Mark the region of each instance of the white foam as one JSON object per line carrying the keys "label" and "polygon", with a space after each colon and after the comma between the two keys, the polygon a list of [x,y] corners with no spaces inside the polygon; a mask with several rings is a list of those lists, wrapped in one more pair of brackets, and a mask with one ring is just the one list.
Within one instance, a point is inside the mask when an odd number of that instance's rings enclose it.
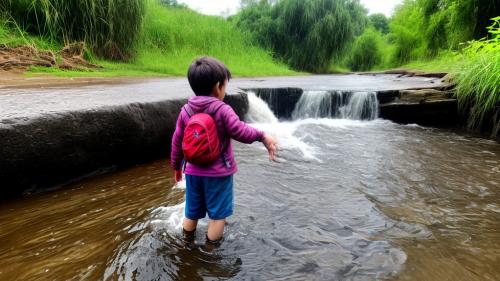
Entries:
{"label": "white foam", "polygon": [[258,97],[252,91],[247,93],[250,106],[249,105],[248,111],[246,117],[247,121],[251,123],[278,123],[278,119],[274,115],[267,104],[267,103]]}
{"label": "white foam", "polygon": [[304,158],[308,160],[313,160],[320,161],[315,156],[317,152],[315,148],[303,141],[303,137],[298,137],[294,134],[300,124],[297,122],[284,122],[277,124],[268,124],[264,123],[252,124],[250,125],[261,130],[273,136],[277,139],[278,143],[278,149],[299,150]]}
{"label": "white foam", "polygon": [[182,230],[182,223],[184,218],[184,214],[185,202],[177,205],[164,207],[160,207],[154,210],[155,218],[151,222],[152,226],[165,229],[170,232],[177,232],[178,230]]}
{"label": "white foam", "polygon": [[[184,216],[185,202],[179,203],[181,204],[171,206],[163,207],[158,208],[153,211],[154,217],[150,224],[154,228],[158,230],[166,231],[171,234],[179,233],[182,231],[182,227]],[[208,225],[207,219],[202,219],[198,221],[198,226],[204,226]]]}

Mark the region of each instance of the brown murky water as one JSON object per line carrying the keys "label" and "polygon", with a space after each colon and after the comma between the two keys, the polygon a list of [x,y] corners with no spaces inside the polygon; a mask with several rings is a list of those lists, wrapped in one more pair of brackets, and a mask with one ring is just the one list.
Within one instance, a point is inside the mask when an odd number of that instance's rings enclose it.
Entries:
{"label": "brown murky water", "polygon": [[366,121],[322,119],[255,125],[278,136],[281,142],[280,163],[269,163],[260,145],[236,145],[239,171],[235,179],[235,215],[230,218],[224,244],[212,253],[203,248],[203,235],[207,225],[202,222],[198,230],[197,247],[185,247],[180,240],[180,224],[184,191],[173,187],[170,168],[164,160],[84,180],[60,190],[13,201],[0,206],[0,280],[211,280],[215,279],[272,280],[364,280],[384,279],[405,280],[500,280],[500,145],[491,141],[465,136],[442,130],[399,125],[384,120]]}
{"label": "brown murky water", "polygon": [[148,164],[86,180],[69,186],[63,190],[33,196],[0,205],[0,280],[97,280],[102,279],[107,262],[121,243],[133,237],[134,229],[130,228],[137,223],[146,225],[152,209],[167,203],[173,181],[170,176],[171,172],[166,160]]}

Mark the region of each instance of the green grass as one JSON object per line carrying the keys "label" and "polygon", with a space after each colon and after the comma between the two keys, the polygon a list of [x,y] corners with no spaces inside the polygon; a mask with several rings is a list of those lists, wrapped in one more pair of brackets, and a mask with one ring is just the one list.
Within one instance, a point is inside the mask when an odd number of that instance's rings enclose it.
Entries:
{"label": "green grass", "polygon": [[488,28],[490,35],[490,39],[484,39],[471,42],[464,51],[464,56],[467,58],[463,65],[455,75],[455,79],[457,83],[456,94],[461,109],[470,108],[469,126],[472,128],[479,128],[490,116],[494,114],[495,107],[500,107],[500,16],[493,19],[494,23]]}
{"label": "green grass", "polygon": [[402,69],[418,71],[431,72],[455,72],[461,68],[464,62],[464,57],[456,52],[452,52],[448,51],[446,52],[442,52],[436,57],[432,59],[423,59],[411,61],[408,63],[397,68]]}
{"label": "green grass", "polygon": [[[295,73],[286,66],[273,61],[271,54],[258,47],[253,45],[249,38],[230,23],[219,17],[204,16],[192,11],[185,9],[165,8],[161,6],[154,0],[148,0],[143,31],[139,39],[140,43],[137,57],[131,65],[132,70],[159,73],[167,73],[173,75],[186,75],[187,67],[195,57],[206,55],[216,57],[227,64],[228,68],[236,75],[241,76],[268,75],[287,75]],[[123,70],[123,64],[105,64],[105,67],[117,70]]]}
{"label": "green grass", "polygon": [[339,74],[348,73],[352,71],[349,68],[339,61],[336,61],[334,58],[331,63],[328,69],[328,73],[331,74]]}
{"label": "green grass", "polygon": [[[225,63],[236,77],[287,75],[296,75],[301,73],[290,70],[285,64],[275,61],[270,53],[250,43],[250,37],[243,33],[231,23],[220,17],[205,16],[187,9],[164,7],[154,0],[146,0],[146,8],[143,28],[138,38],[136,55],[133,60],[126,62],[121,62],[99,59],[92,59],[92,62],[101,65],[104,69],[88,71],[65,71],[54,68],[32,67],[29,75],[44,74],[65,77],[91,76],[96,77],[131,76],[185,76],[188,67],[194,58],[205,55],[216,57]],[[49,39],[35,36],[31,36],[24,32],[18,32],[3,21],[0,25],[0,43],[7,42],[11,45],[31,44],[44,49],[49,49],[56,52],[60,49],[61,45],[51,43]]]}
{"label": "green grass", "polygon": [[455,76],[457,84],[456,93],[461,108],[470,108],[470,113],[469,126],[472,128],[478,128],[493,112],[495,106],[500,106],[500,48],[498,52],[485,53],[476,55],[464,64],[464,67],[459,70]]}

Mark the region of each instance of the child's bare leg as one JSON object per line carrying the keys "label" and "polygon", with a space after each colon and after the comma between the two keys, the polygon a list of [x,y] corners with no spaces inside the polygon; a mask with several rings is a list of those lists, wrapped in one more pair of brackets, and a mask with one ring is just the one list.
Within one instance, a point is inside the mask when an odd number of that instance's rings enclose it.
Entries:
{"label": "child's bare leg", "polygon": [[193,231],[195,230],[197,226],[198,220],[193,220],[186,218],[184,218],[183,225],[184,230],[187,231]]}
{"label": "child's bare leg", "polygon": [[223,220],[210,220],[208,225],[208,229],[207,236],[209,240],[214,241],[219,240],[223,235],[225,224],[226,223],[225,219],[221,219]]}

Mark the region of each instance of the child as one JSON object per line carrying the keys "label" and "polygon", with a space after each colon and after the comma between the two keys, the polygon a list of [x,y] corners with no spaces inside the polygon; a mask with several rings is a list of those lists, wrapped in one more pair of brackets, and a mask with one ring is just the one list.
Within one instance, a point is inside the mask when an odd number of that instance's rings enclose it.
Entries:
{"label": "child", "polygon": [[182,178],[182,161],[184,157],[182,147],[185,127],[193,113],[207,113],[211,115],[215,122],[222,149],[221,157],[208,166],[198,166],[188,162],[185,167],[186,183],[186,195],[185,218],[183,222],[184,238],[192,240],[197,226],[198,219],[204,218],[207,212],[210,219],[208,225],[207,242],[216,243],[222,240],[225,223],[225,219],[233,213],[233,175],[237,170],[232,147],[231,138],[247,144],[256,141],[262,141],[268,151],[270,160],[274,160],[277,142],[274,138],[260,131],[249,126],[240,120],[231,107],[223,102],[228,81],[231,77],[231,73],[224,64],[214,58],[208,57],[203,57],[195,60],[190,66],[188,72],[188,81],[196,96],[190,98],[187,105],[181,111],[177,119],[176,128],[172,139],[171,164],[175,171],[175,178],[178,183]]}

